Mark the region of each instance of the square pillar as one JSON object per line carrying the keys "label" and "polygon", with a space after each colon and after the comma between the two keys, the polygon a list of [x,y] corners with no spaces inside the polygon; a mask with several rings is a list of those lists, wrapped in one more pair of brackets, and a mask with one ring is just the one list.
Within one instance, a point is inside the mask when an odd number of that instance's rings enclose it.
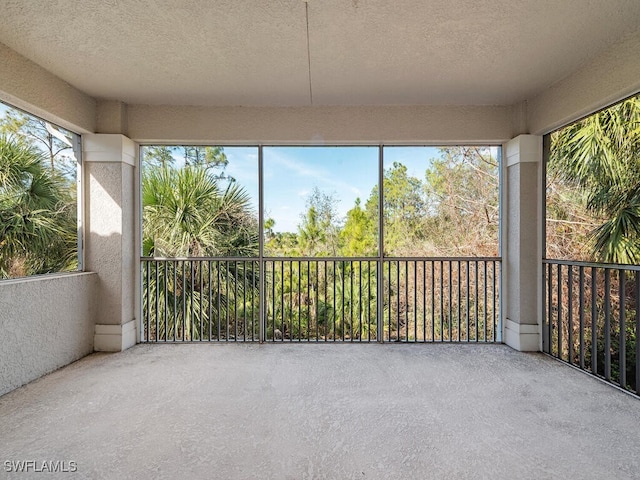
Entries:
{"label": "square pillar", "polygon": [[136,148],[133,141],[121,134],[91,134],[83,136],[83,156],[85,188],[85,269],[98,273],[97,310],[94,340],[94,351],[121,351],[136,344],[136,277],[137,259],[135,245],[136,232],[135,195],[136,184],[135,177]]}
{"label": "square pillar", "polygon": [[542,255],[541,250],[541,199],[542,137],[533,135],[521,135],[506,143],[506,196],[505,201],[506,219],[506,253],[504,258],[505,274],[504,290],[505,306],[505,323],[504,340],[506,344],[519,351],[541,351],[541,325],[539,321],[540,305],[540,276]]}

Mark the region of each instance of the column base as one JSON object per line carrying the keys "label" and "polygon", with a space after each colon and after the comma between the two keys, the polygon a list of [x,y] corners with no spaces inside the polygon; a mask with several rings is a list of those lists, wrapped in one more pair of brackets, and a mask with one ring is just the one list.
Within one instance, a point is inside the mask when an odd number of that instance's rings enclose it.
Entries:
{"label": "column base", "polygon": [[504,343],[516,350],[524,352],[536,352],[540,351],[540,337],[539,326],[534,324],[520,324],[506,318],[505,331],[505,336]]}
{"label": "column base", "polygon": [[94,338],[94,351],[99,352],[119,352],[127,349],[136,344],[136,328],[135,319],[123,325],[95,325]]}

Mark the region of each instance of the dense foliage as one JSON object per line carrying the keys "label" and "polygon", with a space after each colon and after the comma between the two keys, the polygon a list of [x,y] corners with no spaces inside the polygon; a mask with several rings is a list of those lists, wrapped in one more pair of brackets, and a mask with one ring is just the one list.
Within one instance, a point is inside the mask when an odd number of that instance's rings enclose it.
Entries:
{"label": "dense foliage", "polygon": [[77,243],[78,239],[75,159],[70,154],[70,143],[59,130],[41,120],[9,109],[0,123],[0,278],[12,278],[54,272],[75,270],[78,264]]}

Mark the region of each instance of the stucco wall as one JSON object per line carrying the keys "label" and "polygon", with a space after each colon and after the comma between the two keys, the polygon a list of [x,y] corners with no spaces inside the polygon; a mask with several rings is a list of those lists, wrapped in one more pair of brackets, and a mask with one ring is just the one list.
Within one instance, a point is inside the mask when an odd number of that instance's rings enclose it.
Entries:
{"label": "stucco wall", "polygon": [[0,99],[78,133],[86,133],[95,131],[96,115],[96,104],[95,100],[1,43],[0,44]]}
{"label": "stucco wall", "polygon": [[254,144],[258,143],[275,144],[368,144],[391,143],[418,144],[422,143],[447,144],[462,142],[499,143],[514,136],[514,109],[510,106],[397,106],[364,107],[346,106],[311,107],[215,107],[130,105],[126,108],[129,137],[138,142],[214,142],[224,144]]}
{"label": "stucco wall", "polygon": [[126,323],[134,318],[136,291],[133,272],[138,268],[138,253],[135,247],[135,206],[133,202],[133,192],[136,187],[134,166],[121,162],[92,162],[85,162],[86,186],[85,202],[87,215],[86,223],[85,268],[99,273],[98,286],[100,290],[99,310],[96,314],[96,323],[105,325]]}
{"label": "stucco wall", "polygon": [[93,273],[73,273],[69,274],[47,275],[21,279],[0,281],[0,395],[12,390],[76,360],[92,352],[93,348],[96,285],[97,275]]}
{"label": "stucco wall", "polygon": [[527,102],[527,125],[529,133],[538,135],[547,133],[640,91],[640,33],[628,37],[623,41],[615,45],[603,55],[593,60],[566,78],[556,83]]}

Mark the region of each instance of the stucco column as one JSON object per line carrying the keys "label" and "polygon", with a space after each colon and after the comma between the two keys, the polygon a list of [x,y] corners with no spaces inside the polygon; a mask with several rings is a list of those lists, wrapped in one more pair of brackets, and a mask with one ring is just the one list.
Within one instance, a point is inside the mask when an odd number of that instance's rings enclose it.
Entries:
{"label": "stucco column", "polygon": [[504,291],[505,305],[505,343],[515,349],[522,351],[540,351],[539,298],[539,273],[541,266],[541,201],[540,180],[542,160],[542,137],[533,135],[521,135],[506,143],[506,197],[505,201],[506,219],[506,250],[504,259],[505,273]]}
{"label": "stucco column", "polygon": [[97,308],[94,342],[94,351],[120,351],[130,347],[136,343],[135,300],[136,290],[135,286],[136,272],[135,237],[136,228],[135,215],[135,143],[121,134],[92,134],[83,136],[83,160],[85,171],[85,269],[98,273]]}

